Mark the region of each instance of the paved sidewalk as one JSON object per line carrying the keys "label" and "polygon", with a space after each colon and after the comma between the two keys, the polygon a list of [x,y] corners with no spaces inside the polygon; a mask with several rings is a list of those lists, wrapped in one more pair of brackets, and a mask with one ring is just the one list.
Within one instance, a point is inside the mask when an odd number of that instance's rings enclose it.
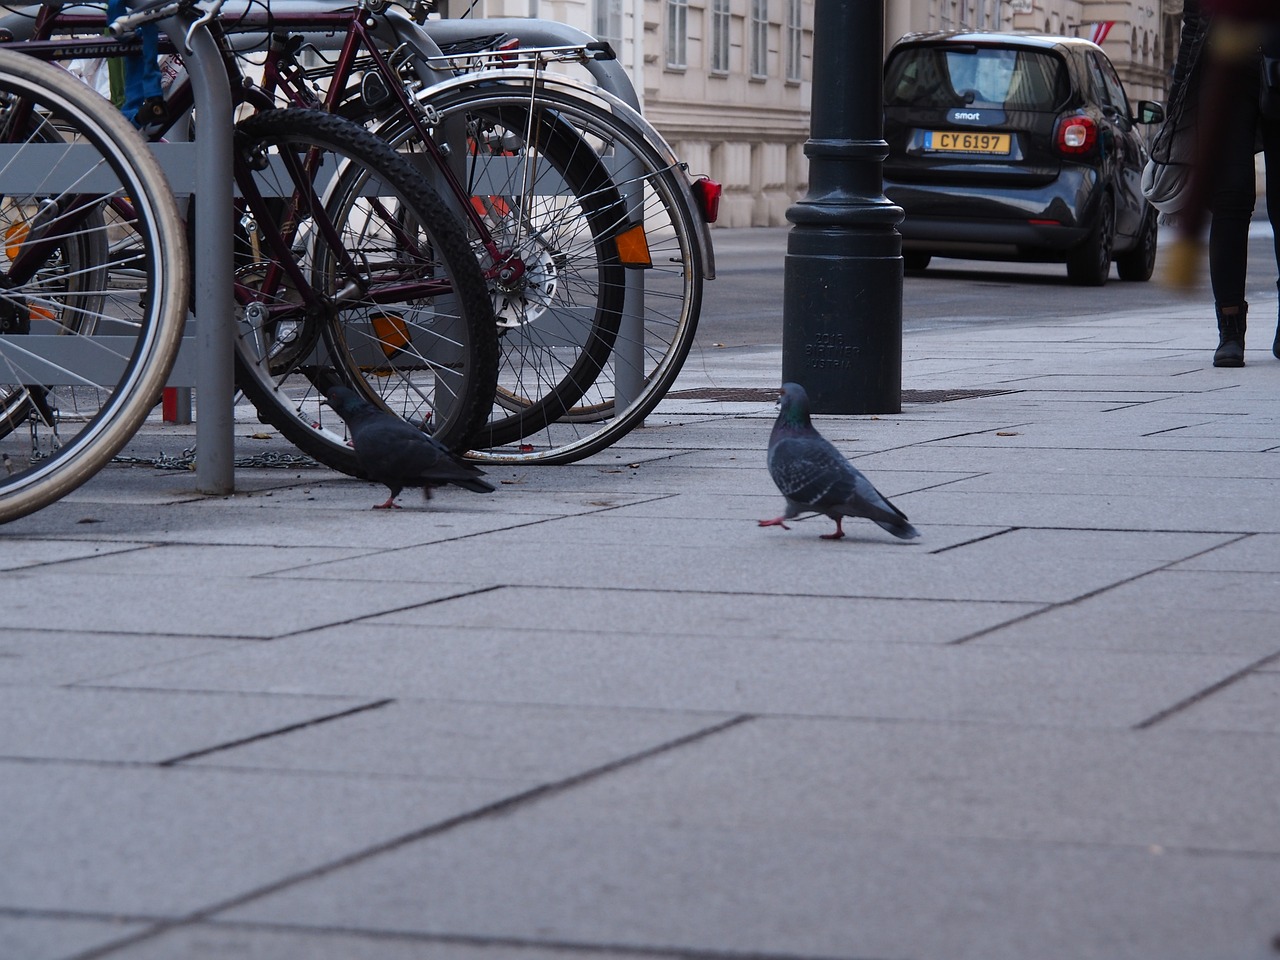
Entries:
{"label": "paved sidewalk", "polygon": [[[780,350],[699,348],[661,411],[623,446],[571,467],[495,471],[496,495],[443,492],[427,507],[372,513],[381,489],[318,469],[239,470],[235,497],[200,498],[191,475],[117,466],[47,510],[0,528],[4,628],[0,638],[0,955],[6,960],[225,958],[337,960],[755,957],[945,960],[1247,960],[1271,957],[1280,926],[1280,372],[1260,319],[1243,370],[1213,370],[1203,304],[1183,310],[910,334],[904,342],[907,391],[975,391],[968,399],[907,403],[901,416],[819,417],[819,425],[923,531],[906,544],[859,520],[840,543],[819,540],[827,520],[760,530],[782,505],[762,463],[773,403],[684,397],[777,387]],[[171,431],[134,445],[183,445]],[[241,437],[238,455],[270,444]]]}

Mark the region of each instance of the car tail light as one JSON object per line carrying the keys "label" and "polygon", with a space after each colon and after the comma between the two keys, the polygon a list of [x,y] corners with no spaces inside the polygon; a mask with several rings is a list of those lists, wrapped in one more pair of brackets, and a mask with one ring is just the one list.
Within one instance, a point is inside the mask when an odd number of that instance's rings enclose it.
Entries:
{"label": "car tail light", "polygon": [[1055,143],[1058,151],[1066,155],[1078,156],[1090,152],[1097,142],[1098,128],[1094,120],[1089,117],[1081,115],[1073,115],[1062,118],[1059,122],[1055,138]]}
{"label": "car tail light", "polygon": [[721,184],[706,177],[700,177],[691,184],[691,190],[701,210],[703,218],[706,223],[715,223],[718,217],[718,212],[722,189]]}

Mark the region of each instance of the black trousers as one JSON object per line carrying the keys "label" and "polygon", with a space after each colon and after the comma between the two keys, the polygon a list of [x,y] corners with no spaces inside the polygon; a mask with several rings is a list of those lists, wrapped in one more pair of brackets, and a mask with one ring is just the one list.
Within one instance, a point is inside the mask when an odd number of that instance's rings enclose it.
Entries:
{"label": "black trousers", "polygon": [[1253,216],[1256,199],[1255,152],[1260,140],[1264,155],[1267,210],[1272,229],[1276,260],[1280,266],[1280,121],[1263,117],[1258,109],[1259,71],[1256,66],[1242,74],[1239,83],[1233,86],[1228,120],[1216,162],[1217,173],[1210,197],[1211,220],[1209,246],[1210,279],[1215,302],[1219,308],[1240,305],[1245,299],[1249,227]]}

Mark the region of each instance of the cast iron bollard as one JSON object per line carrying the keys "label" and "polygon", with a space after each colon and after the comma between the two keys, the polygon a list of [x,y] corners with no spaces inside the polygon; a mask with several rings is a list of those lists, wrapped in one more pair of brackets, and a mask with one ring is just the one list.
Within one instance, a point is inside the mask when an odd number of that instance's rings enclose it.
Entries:
{"label": "cast iron bollard", "polygon": [[815,0],[811,134],[803,149],[810,161],[809,192],[786,212],[791,223],[784,274],[783,380],[801,383],[810,395],[813,412],[848,414],[901,412],[902,280],[901,238],[896,228],[904,212],[884,197],[881,165],[889,150],[883,138],[883,62],[884,0]]}

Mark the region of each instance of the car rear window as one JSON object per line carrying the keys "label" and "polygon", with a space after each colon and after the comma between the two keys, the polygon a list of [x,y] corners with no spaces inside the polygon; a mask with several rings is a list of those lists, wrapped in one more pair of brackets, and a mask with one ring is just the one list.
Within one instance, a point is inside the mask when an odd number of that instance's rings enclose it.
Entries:
{"label": "car rear window", "polygon": [[1024,49],[961,46],[944,47],[905,47],[893,53],[887,68],[885,86],[886,104],[893,106],[952,107],[979,106],[1027,110],[1052,110],[1067,97],[1068,87],[1065,64],[1051,52]]}

